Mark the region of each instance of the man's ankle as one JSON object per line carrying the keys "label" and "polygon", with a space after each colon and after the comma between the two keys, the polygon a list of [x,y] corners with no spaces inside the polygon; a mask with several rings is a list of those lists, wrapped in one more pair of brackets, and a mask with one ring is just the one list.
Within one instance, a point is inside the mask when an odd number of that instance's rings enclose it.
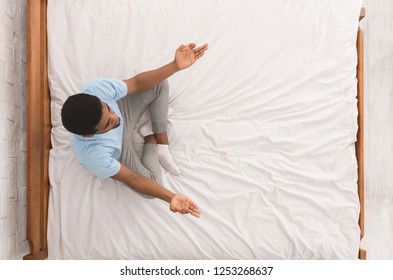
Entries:
{"label": "man's ankle", "polygon": [[155,134],[155,137],[158,144],[167,145],[169,144],[168,139],[167,133],[166,132],[164,133],[159,133]]}
{"label": "man's ankle", "polygon": [[150,134],[152,135],[145,136],[144,139],[144,144],[157,144],[157,142],[156,138],[154,134]]}

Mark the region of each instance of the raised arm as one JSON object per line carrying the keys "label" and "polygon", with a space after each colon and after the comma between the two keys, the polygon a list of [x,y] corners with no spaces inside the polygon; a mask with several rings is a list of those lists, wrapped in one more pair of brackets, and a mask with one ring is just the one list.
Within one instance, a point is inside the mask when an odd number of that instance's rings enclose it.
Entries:
{"label": "raised arm", "polygon": [[161,82],[175,73],[179,71],[187,68],[194,64],[199,58],[203,56],[205,52],[208,48],[208,44],[204,44],[196,48],[196,46],[193,42],[188,45],[182,45],[176,50],[175,57],[174,61],[171,62],[157,69],[156,69],[141,73],[127,80],[124,80],[127,86],[128,92],[127,94],[132,94],[144,91],[153,87]]}
{"label": "raised arm", "polygon": [[165,188],[159,184],[148,178],[138,174],[134,172],[122,164],[120,171],[115,175],[110,178],[120,181],[124,183],[136,191],[143,194],[161,199],[169,203],[170,205],[170,210],[173,212],[178,212],[182,214],[190,214],[198,218],[199,218],[201,213],[197,205],[187,197],[182,195],[176,194]]}

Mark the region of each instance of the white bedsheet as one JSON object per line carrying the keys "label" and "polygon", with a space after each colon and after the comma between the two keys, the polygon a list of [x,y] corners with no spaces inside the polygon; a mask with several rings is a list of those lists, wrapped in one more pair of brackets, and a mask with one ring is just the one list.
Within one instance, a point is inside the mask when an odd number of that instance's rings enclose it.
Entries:
{"label": "white bedsheet", "polygon": [[[49,77],[52,100],[52,150],[50,154],[50,189],[48,235],[49,259],[356,259],[358,254],[360,233],[358,224],[359,206],[357,191],[357,166],[354,147],[357,129],[356,37],[361,0],[295,0],[235,0],[165,1],[143,0],[121,1],[94,0],[78,1],[48,0]],[[61,125],[60,109],[67,96],[78,92],[85,80],[95,77],[129,78],[140,72],[161,66],[171,61],[179,44],[188,42],[209,43],[209,49],[205,56],[192,67],[170,77],[170,109],[168,130],[173,157],[181,170],[181,176],[176,177],[163,170],[164,185],[173,191],[187,195],[198,203],[203,213],[200,219],[171,213],[166,202],[145,199],[121,184],[110,179],[102,181],[81,167],[69,147],[67,133]]]}

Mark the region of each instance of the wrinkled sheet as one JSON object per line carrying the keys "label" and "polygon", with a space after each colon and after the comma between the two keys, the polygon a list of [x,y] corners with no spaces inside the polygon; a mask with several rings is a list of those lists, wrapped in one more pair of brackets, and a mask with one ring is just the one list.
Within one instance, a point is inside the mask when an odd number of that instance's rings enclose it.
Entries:
{"label": "wrinkled sheet", "polygon": [[[48,35],[49,75],[52,115],[52,146],[49,171],[51,187],[49,203],[48,244],[49,259],[357,259],[360,231],[358,226],[359,206],[357,191],[357,165],[354,145],[357,129],[356,37],[361,0],[297,0],[293,1],[275,0],[210,0],[192,1],[170,0],[163,1],[143,0],[122,1],[92,0],[80,1],[48,0]],[[113,179],[101,180],[93,176],[78,163],[69,146],[68,134],[61,125],[60,109],[67,96],[78,92],[85,80],[96,77],[127,79],[140,72],[160,67],[173,59],[175,50],[181,43],[209,43],[209,51],[195,65],[170,77],[170,106],[168,129],[172,154],[182,173],[178,177],[163,171],[164,186],[177,193],[185,194],[197,202],[203,213],[201,219],[172,213],[167,203],[157,199],[146,199]],[[140,150],[143,138],[135,131],[136,148]]]}

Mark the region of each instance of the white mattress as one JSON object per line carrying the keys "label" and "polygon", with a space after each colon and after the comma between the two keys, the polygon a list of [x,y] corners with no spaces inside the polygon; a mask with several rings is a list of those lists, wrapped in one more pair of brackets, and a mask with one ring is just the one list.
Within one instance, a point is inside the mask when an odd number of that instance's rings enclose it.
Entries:
{"label": "white mattress", "polygon": [[[295,0],[255,0],[151,1],[142,0],[122,1],[90,0],[82,1],[48,0],[49,77],[52,100],[52,149],[50,155],[50,189],[48,235],[49,259],[356,259],[358,254],[360,230],[358,225],[359,207],[357,192],[357,167],[354,144],[357,131],[356,37],[361,0]],[[181,43],[209,43],[209,51],[194,66],[169,78],[170,92],[170,109],[168,130],[173,157],[181,170],[181,176],[176,177],[162,170],[164,185],[175,192],[187,195],[198,203],[203,213],[201,219],[170,213],[168,204],[158,199],[145,199],[113,179],[100,180],[81,167],[69,147],[68,134],[61,125],[60,109],[67,96],[78,92],[85,80],[95,77],[129,78],[138,73],[164,65],[173,59],[175,50]]]}

